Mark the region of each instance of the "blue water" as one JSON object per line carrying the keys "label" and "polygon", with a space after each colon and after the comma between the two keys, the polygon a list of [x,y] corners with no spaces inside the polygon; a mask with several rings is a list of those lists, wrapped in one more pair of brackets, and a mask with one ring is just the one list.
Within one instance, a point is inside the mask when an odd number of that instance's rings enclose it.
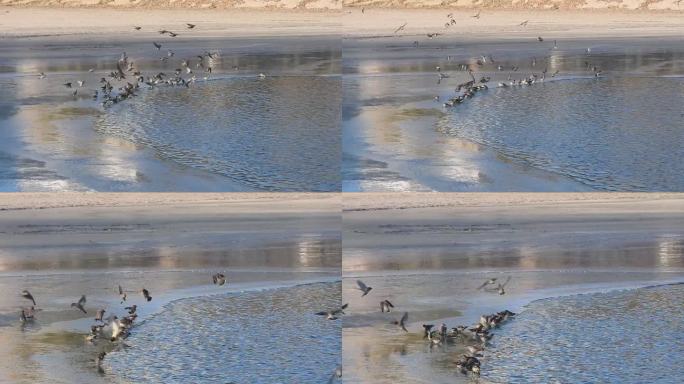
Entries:
{"label": "blue water", "polygon": [[684,78],[626,77],[611,77],[599,79],[579,79],[543,83],[528,87],[490,89],[449,112],[446,118],[438,123],[438,130],[444,134],[462,137],[495,149],[510,159],[569,177],[598,190],[631,191],[684,191],[684,143]]}
{"label": "blue water", "polygon": [[164,310],[136,327],[126,342],[130,347],[108,356],[108,367],[127,382],[166,383],[186,383],[191,382],[216,383],[326,383],[341,360],[341,320],[331,321],[313,314],[318,311],[339,306],[341,299],[341,283],[321,283],[278,289],[236,293],[207,297],[180,300],[167,305]]}
{"label": "blue water", "polygon": [[108,110],[97,122],[95,129],[104,134],[117,136],[152,149],[163,159],[224,176],[248,187],[263,190],[296,191],[335,191],[340,189],[340,155],[341,147],[339,127],[340,77],[284,76],[259,79],[252,77],[215,80],[196,84],[190,90],[183,88],[159,88],[141,92],[140,96]]}
{"label": "blue water", "polygon": [[497,331],[493,348],[489,349],[483,367],[482,377],[488,381],[498,383],[681,383],[684,371],[681,360],[684,351],[684,285],[670,285],[658,287],[579,295],[535,301],[517,317]]}

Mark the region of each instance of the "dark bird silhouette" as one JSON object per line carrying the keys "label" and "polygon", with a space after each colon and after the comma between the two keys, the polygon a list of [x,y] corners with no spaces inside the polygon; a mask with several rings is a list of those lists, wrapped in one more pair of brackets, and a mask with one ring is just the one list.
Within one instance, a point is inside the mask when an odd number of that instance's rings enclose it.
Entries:
{"label": "dark bird silhouette", "polygon": [[87,312],[84,307],[84,306],[86,302],[86,296],[84,295],[82,295],[80,299],[79,299],[77,303],[71,303],[71,307],[74,307],[82,311],[83,313],[87,314]]}
{"label": "dark bird silhouette", "polygon": [[22,297],[26,299],[31,300],[34,306],[36,305],[36,302],[34,298],[31,293],[27,290],[23,290],[21,294]]}
{"label": "dark bird silhouette", "polygon": [[398,33],[400,31],[404,30],[407,25],[407,22],[404,23],[404,24],[400,26],[396,29],[395,28],[394,34]]}
{"label": "dark bird silhouette", "polygon": [[362,291],[363,293],[361,297],[363,297],[367,295],[372,289],[373,288],[368,286],[360,280],[357,280],[358,289]]}

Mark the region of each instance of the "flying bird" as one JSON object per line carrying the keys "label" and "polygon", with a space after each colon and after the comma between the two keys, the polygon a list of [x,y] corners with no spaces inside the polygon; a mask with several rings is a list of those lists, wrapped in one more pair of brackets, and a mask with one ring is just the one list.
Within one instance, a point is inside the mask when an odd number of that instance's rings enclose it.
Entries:
{"label": "flying bird", "polygon": [[31,293],[27,290],[23,290],[21,294],[22,297],[26,299],[31,300],[34,306],[36,305],[36,302],[34,298]]}
{"label": "flying bird", "polygon": [[391,322],[396,325],[397,325],[406,332],[408,332],[408,331],[405,326],[406,322],[408,318],[408,314],[409,313],[405,312],[401,319],[398,321]]}
{"label": "flying bird", "polygon": [[226,283],[226,279],[225,275],[221,273],[216,273],[218,274],[214,274],[212,277],[213,284],[217,285],[222,286]]}
{"label": "flying bird", "polygon": [[391,312],[391,308],[394,308],[394,305],[388,300],[384,300],[380,302],[381,312]]}
{"label": "flying bird", "polygon": [[121,285],[118,285],[118,292],[121,299],[121,304],[126,301],[127,297],[127,295],[122,288]]}
{"label": "flying bird", "polygon": [[372,289],[373,288],[368,286],[360,280],[357,280],[358,289],[362,291],[363,293],[361,297],[363,297],[367,295]]}
{"label": "flying bird", "polygon": [[86,302],[86,296],[84,295],[82,295],[80,299],[79,299],[77,303],[71,303],[71,307],[74,307],[82,311],[83,313],[87,314],[87,312],[84,307],[84,306]]}
{"label": "flying bird", "polygon": [[148,290],[144,288],[141,291],[141,292],[143,296],[146,300],[146,301],[150,302],[152,299],[152,297],[150,295]]}
{"label": "flying bird", "polygon": [[344,309],[348,308],[348,304],[344,304],[339,308],[333,310],[316,312],[316,315],[321,316],[326,316],[326,319],[330,320],[334,320],[339,319],[337,315],[344,314]]}
{"label": "flying bird", "polygon": [[196,27],[196,25],[195,24],[187,23],[186,24],[186,25],[188,29],[192,29]]}
{"label": "flying bird", "polygon": [[396,29],[395,28],[394,34],[398,33],[400,31],[404,30],[405,26],[406,28],[407,22],[404,23],[404,24],[400,26]]}

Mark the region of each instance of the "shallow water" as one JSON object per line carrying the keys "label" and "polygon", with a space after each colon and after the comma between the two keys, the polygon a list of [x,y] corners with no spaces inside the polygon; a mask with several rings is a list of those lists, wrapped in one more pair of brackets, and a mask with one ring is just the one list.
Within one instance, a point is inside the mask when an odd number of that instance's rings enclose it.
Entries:
{"label": "shallow water", "polygon": [[684,102],[684,78],[611,77],[609,78],[550,82],[545,84],[513,89],[495,89],[471,100],[464,108],[455,108],[447,113],[447,117],[438,123],[438,130],[443,133],[465,138],[501,152],[507,157],[526,164],[566,176],[598,190],[635,191],[684,191],[684,165],[678,160],[684,156],[684,126],[682,122],[682,106]]}
{"label": "shallow water", "polygon": [[680,383],[684,368],[680,363],[684,348],[681,335],[684,330],[684,285],[669,285],[658,287],[579,295],[541,300],[531,303],[524,312],[496,332],[494,347],[483,365],[482,377],[488,381],[498,383],[557,383],[568,382],[637,383]]}
{"label": "shallow water", "polygon": [[[564,295],[584,297],[622,287],[629,289],[659,282],[682,281],[682,273],[631,272],[617,271],[566,270],[562,271],[507,272],[449,271],[426,273],[415,271],[403,273],[389,272],[345,278],[343,282],[343,301],[350,303],[349,313],[344,319],[344,347],[343,356],[347,379],[353,382],[384,383],[470,383],[473,379],[459,373],[454,363],[464,354],[467,343],[462,341],[433,347],[422,336],[422,324],[445,324],[449,327],[474,324],[481,314],[494,313],[507,308],[518,313],[529,304],[519,318],[522,323],[528,312],[540,302],[553,303],[554,312],[545,312],[544,320],[553,319],[537,333],[535,327],[538,322],[528,322],[516,328],[517,320],[508,323],[497,331],[492,345],[482,362],[484,382],[555,382],[550,377],[559,378],[558,382],[597,382],[568,379],[576,376],[537,369],[547,363],[551,366],[565,364],[564,350],[558,340],[564,341],[566,346],[574,340],[583,340],[584,344],[576,343],[579,349],[591,340],[590,335],[605,332],[605,327],[612,326],[614,335],[629,333],[633,325],[639,325],[638,321],[621,325],[617,312],[622,307],[635,305],[630,300],[617,297],[606,303],[591,301],[582,307],[594,306],[593,313],[597,313],[608,304],[616,307],[610,313],[616,315],[608,322],[599,325],[582,337],[576,337],[575,333],[594,326],[589,318],[584,323],[571,325],[569,332],[565,333],[565,326],[575,320],[576,316],[561,321],[563,310],[573,305]],[[491,277],[497,277],[501,280],[508,276],[512,277],[505,295],[476,289],[482,282]],[[643,343],[635,336],[634,350],[644,349],[640,356],[659,355],[654,343],[648,342],[646,332],[653,332],[653,327],[641,334]],[[681,292],[667,291],[659,296],[661,303],[643,307],[644,311],[652,311],[663,305],[677,306],[680,302],[675,296]],[[598,367],[615,373],[622,371],[622,360],[606,357]],[[362,298],[355,286],[358,277],[374,289],[372,293]],[[408,312],[408,334],[390,323],[399,319],[404,312]],[[380,313],[378,302],[388,298],[395,306],[393,313]],[[549,356],[539,356],[547,343],[560,346]],[[661,316],[671,316],[663,325],[681,317],[681,311],[676,314],[666,311]],[[649,316],[649,324],[663,318],[659,315]],[[681,340],[670,340],[668,346],[681,346]],[[537,356],[531,364],[522,361],[532,355]],[[530,371],[523,374],[518,371],[520,366],[528,367]],[[498,367],[492,374],[484,373],[493,367]],[[662,337],[675,335],[667,331]],[[639,319],[639,314],[635,312],[633,319]],[[681,356],[680,350],[672,356]],[[571,364],[566,371],[575,369]],[[544,361],[547,357],[554,362]]]}
{"label": "shallow water", "polygon": [[260,80],[251,77],[217,80],[198,84],[189,92],[185,89],[153,89],[123,105],[110,108],[97,120],[95,128],[98,132],[119,137],[154,150],[159,157],[190,167],[221,175],[252,188],[262,190],[299,191],[328,191],[339,190],[339,131],[338,126],[340,81],[339,77],[293,77],[273,77]]}
{"label": "shallow water", "polygon": [[[656,48],[646,40],[597,42],[587,41],[574,42],[558,41],[559,49],[551,49],[552,45],[513,41],[499,42],[466,43],[438,40],[416,48],[407,41],[387,41],[374,42],[352,41],[345,45],[343,92],[343,191],[582,191],[587,190],[632,191],[679,191],[684,189],[680,159],[684,154],[684,133],[681,121],[684,84],[684,48],[677,42],[664,42]],[[471,80],[462,63],[473,69],[476,77],[491,76],[490,89],[453,108],[442,108],[443,101],[453,96],[456,84]],[[509,76],[516,80],[541,71],[548,68],[547,82],[529,87],[492,89]],[[475,64],[481,55],[491,55],[497,61]],[[602,79],[593,79],[593,66],[604,70]],[[448,77],[438,82],[437,65]],[[583,53],[587,46],[593,47],[591,55]]]}
{"label": "shallow water", "polygon": [[[163,42],[163,49],[157,52],[150,41],[74,42],[58,37],[10,40],[0,48],[0,173],[0,191],[53,191],[76,190],[114,191],[334,191],[340,188],[339,100],[340,96],[339,47],[333,38],[195,39]],[[139,96],[107,109],[91,98],[101,78],[109,75],[123,51],[146,77],[162,72],[173,73],[186,58],[198,81],[189,88],[160,87],[140,90]],[[198,66],[196,56],[208,51],[219,53],[217,57],[203,61],[213,69],[211,75]],[[256,75],[263,72],[269,77],[259,80]],[[115,90],[126,82],[114,82]],[[86,81],[82,88],[77,85],[77,80]],[[48,75],[42,79],[37,76],[41,71]],[[62,85],[72,82],[72,89]]]}
{"label": "shallow water", "polygon": [[341,322],[328,320],[313,313],[340,305],[341,294],[339,283],[304,285],[288,288],[220,295],[177,301],[168,305],[160,312],[136,327],[127,341],[131,348],[109,355],[108,366],[113,372],[120,372],[123,380],[130,382],[178,382],[199,381],[209,383],[258,383],[327,382],[335,368],[341,362]]}

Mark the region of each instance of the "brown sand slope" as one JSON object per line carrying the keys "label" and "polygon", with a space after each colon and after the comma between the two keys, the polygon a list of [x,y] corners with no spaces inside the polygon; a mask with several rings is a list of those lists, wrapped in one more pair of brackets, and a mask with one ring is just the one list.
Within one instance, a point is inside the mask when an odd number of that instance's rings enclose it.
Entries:
{"label": "brown sand slope", "polygon": [[128,8],[184,8],[207,9],[213,8],[218,9],[249,8],[280,9],[318,9],[322,10],[331,9],[337,9],[341,8],[341,0],[0,0],[0,5],[11,6],[36,7],[105,7]]}
{"label": "brown sand slope", "polygon": [[343,0],[343,5],[347,7],[410,8],[462,8],[485,9],[617,9],[640,10],[644,9],[653,10],[684,10],[684,5],[681,0]]}

